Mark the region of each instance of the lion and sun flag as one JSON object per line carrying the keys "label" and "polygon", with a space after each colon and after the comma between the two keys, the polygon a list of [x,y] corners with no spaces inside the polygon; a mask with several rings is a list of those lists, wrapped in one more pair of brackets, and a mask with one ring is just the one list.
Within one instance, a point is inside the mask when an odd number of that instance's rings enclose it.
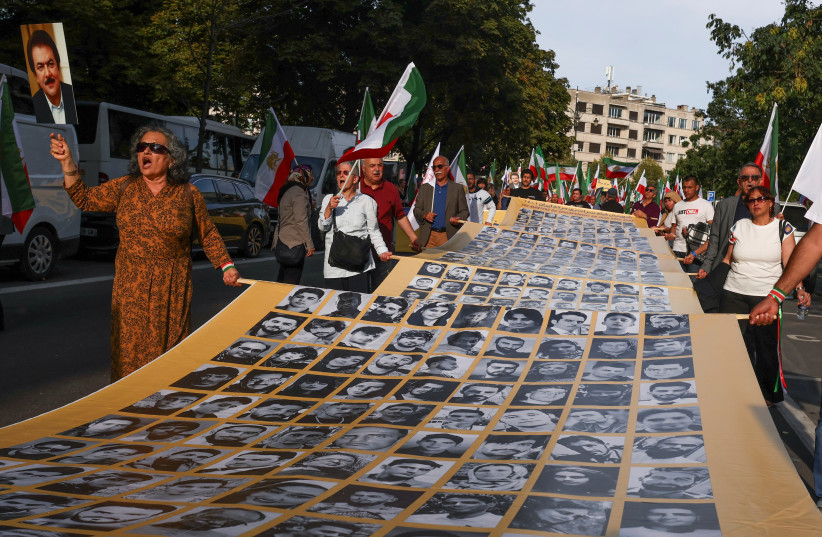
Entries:
{"label": "lion and sun flag", "polygon": [[[690,285],[664,241],[633,217],[515,198],[493,226],[467,223],[447,244],[401,260],[373,295],[259,281],[169,352],[117,383],[59,409],[0,430],[0,536],[154,535],[199,537],[512,537],[566,535],[624,537],[817,536],[822,520],[785,451],[761,397],[734,316],[702,314]],[[351,159],[374,150],[367,135],[353,150]],[[388,125],[379,136],[384,141],[400,132]]]}

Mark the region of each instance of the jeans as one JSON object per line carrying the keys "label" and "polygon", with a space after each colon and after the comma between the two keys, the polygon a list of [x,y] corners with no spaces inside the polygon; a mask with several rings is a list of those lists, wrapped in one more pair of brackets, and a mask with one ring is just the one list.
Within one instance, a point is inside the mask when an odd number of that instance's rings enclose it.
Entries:
{"label": "jeans", "polygon": [[[694,260],[691,264],[685,264],[680,261],[680,265],[685,273],[698,273],[702,265],[698,260]],[[687,256],[691,252],[679,252],[675,251],[674,253],[677,258],[683,258]]]}

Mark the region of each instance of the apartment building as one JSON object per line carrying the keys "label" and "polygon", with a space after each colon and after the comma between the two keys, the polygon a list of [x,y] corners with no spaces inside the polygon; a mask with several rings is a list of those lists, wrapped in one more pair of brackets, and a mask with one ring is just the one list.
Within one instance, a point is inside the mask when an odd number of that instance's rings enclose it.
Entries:
{"label": "apartment building", "polygon": [[647,157],[654,158],[667,174],[685,154],[690,145],[690,136],[700,129],[702,120],[696,117],[697,109],[685,105],[669,108],[657,100],[655,94],[650,97],[643,94],[641,86],[634,88],[613,86],[609,88],[596,87],[593,91],[570,89],[571,101],[568,113],[573,119],[573,128],[567,134],[574,137],[573,151],[576,159],[587,164],[610,152],[618,161],[637,162]]}

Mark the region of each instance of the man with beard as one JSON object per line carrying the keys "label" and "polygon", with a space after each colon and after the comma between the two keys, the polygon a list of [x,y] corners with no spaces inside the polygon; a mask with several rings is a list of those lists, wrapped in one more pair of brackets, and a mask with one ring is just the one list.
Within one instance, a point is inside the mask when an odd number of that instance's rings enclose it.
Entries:
{"label": "man with beard", "polygon": [[378,297],[369,309],[363,316],[363,320],[368,321],[386,323],[392,324],[398,321],[407,310],[409,306],[406,299],[399,297]]}
{"label": "man with beard", "polygon": [[61,63],[61,58],[56,44],[50,35],[44,30],[37,30],[32,33],[27,44],[27,56],[30,69],[35,76],[40,88],[32,97],[37,123],[64,124],[78,124],[77,115],[72,85],[62,82]]}
{"label": "man with beard", "polygon": [[434,332],[422,330],[406,330],[398,335],[392,344],[387,347],[386,351],[392,352],[413,353],[427,352],[428,347],[435,334]]}
{"label": "man with beard", "polygon": [[290,427],[264,440],[254,447],[274,449],[305,449],[314,447],[338,430],[334,428],[306,427]]}
{"label": "man with beard", "polygon": [[153,447],[142,445],[120,444],[107,444],[88,451],[62,458],[55,461],[61,463],[84,464],[107,465],[117,464],[127,459],[132,458],[139,454],[145,454],[153,451]]}
{"label": "man with beard", "polygon": [[506,358],[528,358],[531,352],[519,352],[519,349],[525,346],[525,339],[512,336],[497,336],[493,342],[493,347],[485,351],[484,355]]}
{"label": "man with beard", "polygon": [[678,464],[683,463],[706,462],[706,456],[702,437],[695,435],[660,437],[641,437],[635,440],[633,453],[631,459],[632,463],[661,463]]}
{"label": "man with beard", "polygon": [[409,433],[406,429],[398,429],[385,427],[371,426],[364,426],[351,429],[340,437],[328,447],[333,448],[352,449],[370,451],[386,451]]}
{"label": "man with beard", "polygon": [[545,338],[539,346],[536,357],[539,359],[579,359],[582,357],[583,349],[578,343],[570,339],[561,339]]}
{"label": "man with beard", "polygon": [[189,388],[205,390],[213,390],[228,382],[236,377],[241,369],[225,366],[207,366],[200,370],[191,372],[181,379],[173,384],[174,387]]}
{"label": "man with beard", "polygon": [[629,488],[627,492],[627,497],[682,499],[704,499],[711,498],[712,494],[691,493],[687,491],[691,489],[706,477],[706,470],[697,468],[673,468],[652,468],[643,476],[639,480],[640,486]]}
{"label": "man with beard", "polygon": [[381,408],[376,413],[372,414],[360,423],[376,423],[397,425],[404,426],[414,426],[419,424],[423,417],[427,414],[431,407],[409,403],[398,403],[387,405]]}
{"label": "man with beard", "polygon": [[38,460],[60,455],[67,452],[85,447],[89,443],[85,442],[67,440],[53,439],[47,440],[37,441],[8,448],[0,449],[0,456],[19,459]]}
{"label": "man with beard", "polygon": [[248,405],[255,400],[249,397],[235,396],[224,397],[215,398],[202,403],[195,407],[179,414],[180,417],[201,418],[210,418],[225,417],[228,415],[233,414],[235,410]]}
{"label": "man with beard", "polygon": [[267,316],[248,332],[248,335],[269,339],[287,339],[303,321],[300,317],[284,314],[276,313],[272,313]]}
{"label": "man with beard", "polygon": [[401,512],[403,508],[390,505],[397,502],[400,498],[388,490],[372,489],[362,489],[349,493],[347,501],[337,502],[322,502],[312,507],[310,511],[328,514],[333,514],[351,517],[380,519],[381,520],[390,520]]}
{"label": "man with beard", "polygon": [[567,454],[557,454],[556,452],[552,454],[552,460],[583,462],[606,463],[619,463],[622,459],[622,449],[618,446],[612,446],[597,437],[572,435],[573,436],[563,436],[557,440],[558,444],[575,453]]}
{"label": "man with beard", "polygon": [[283,372],[262,370],[254,370],[250,372],[238,382],[228,387],[226,391],[248,393],[269,393],[286,381],[292,375]]}
{"label": "man with beard", "polygon": [[696,403],[696,395],[691,392],[691,384],[683,381],[675,381],[673,382],[664,382],[652,383],[648,388],[647,395],[640,397],[640,404],[661,406],[679,404],[692,404]]}
{"label": "man with beard", "polygon": [[293,419],[301,412],[313,405],[313,403],[299,401],[270,399],[264,402],[240,416],[239,419],[246,420],[274,422],[287,421]]}
{"label": "man with beard", "polygon": [[646,315],[645,336],[667,336],[688,334],[690,332],[688,315],[663,314]]}
{"label": "man with beard", "polygon": [[218,456],[224,454],[224,451],[215,449],[195,449],[185,449],[156,457],[135,462],[127,465],[134,468],[139,468],[163,471],[186,472],[201,465],[208,460]]}
{"label": "man with beard", "polygon": [[450,399],[450,403],[482,405],[497,405],[501,403],[500,399],[505,397],[500,394],[506,390],[507,385],[485,384],[464,384],[462,388],[458,394]]}
{"label": "man with beard", "polygon": [[[84,502],[84,500],[61,496],[27,493],[13,493],[0,496],[0,520],[10,520],[56,510],[75,505]],[[5,534],[0,528],[0,534]]]}
{"label": "man with beard", "polygon": [[202,398],[203,394],[187,392],[169,392],[154,400],[150,397],[136,403],[123,409],[124,412],[131,412],[144,414],[161,415],[168,415],[189,405]]}
{"label": "man with beard", "polygon": [[[214,507],[189,512],[183,515],[178,519],[149,526],[155,535],[164,535],[170,537],[222,537],[244,533],[251,528],[250,524],[263,521],[267,518],[264,513],[247,509]],[[233,530],[229,533],[220,530],[239,527],[237,526],[248,526],[238,531]]]}
{"label": "man with beard", "polygon": [[207,435],[200,438],[201,442],[193,442],[196,443],[205,443],[216,446],[235,447],[241,447],[247,445],[249,442],[267,432],[271,427],[261,425],[243,424],[228,424],[213,431]]}
{"label": "man with beard", "polygon": [[633,372],[633,364],[624,362],[597,361],[591,363],[589,371],[583,375],[582,380],[591,381],[630,381],[634,377],[624,374]]}
{"label": "man with beard", "polygon": [[627,427],[626,420],[617,419],[616,414],[612,411],[593,409],[582,409],[580,410],[572,410],[564,425],[564,430],[579,432],[606,433],[625,433]]}
{"label": "man with beard", "polygon": [[487,361],[484,374],[481,375],[474,373],[469,377],[473,380],[493,380],[503,382],[514,382],[518,380],[520,375],[517,372],[521,364],[518,362],[491,359]]}
{"label": "man with beard", "polygon": [[461,185],[449,179],[449,160],[443,156],[439,156],[434,159],[432,166],[436,181],[434,185],[424,184],[420,187],[417,196],[417,201],[414,207],[414,216],[420,225],[420,244],[429,247],[439,247],[450,239],[458,230],[458,226],[470,216],[465,193]]}
{"label": "man with beard", "polygon": [[416,480],[416,477],[426,474],[438,468],[442,467],[442,464],[431,460],[415,459],[394,459],[384,464],[376,471],[359,478],[358,481],[363,482],[376,483],[386,485],[408,487],[426,488],[430,487],[433,483]]}
{"label": "man with beard", "polygon": [[261,359],[264,354],[271,348],[271,345],[261,341],[251,340],[241,340],[232,344],[226,349],[213,358],[213,361],[224,362],[246,365],[252,365]]}

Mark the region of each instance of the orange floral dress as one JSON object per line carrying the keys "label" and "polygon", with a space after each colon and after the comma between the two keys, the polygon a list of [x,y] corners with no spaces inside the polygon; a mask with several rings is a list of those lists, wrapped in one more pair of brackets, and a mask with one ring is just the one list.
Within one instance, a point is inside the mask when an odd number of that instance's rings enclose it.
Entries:
{"label": "orange floral dress", "polygon": [[[232,261],[215,226],[209,217],[204,199],[196,188],[187,184],[165,186],[155,197],[142,178],[134,178],[122,189],[128,177],[124,176],[95,187],[88,187],[80,180],[66,190],[79,209],[87,211],[115,212],[121,242],[116,256],[111,313],[111,378],[116,381],[153,360],[184,339],[189,333],[192,290],[191,273],[192,268],[191,251],[192,224],[196,217],[198,236],[205,252],[216,269]],[[191,200],[186,192],[191,187]]]}

